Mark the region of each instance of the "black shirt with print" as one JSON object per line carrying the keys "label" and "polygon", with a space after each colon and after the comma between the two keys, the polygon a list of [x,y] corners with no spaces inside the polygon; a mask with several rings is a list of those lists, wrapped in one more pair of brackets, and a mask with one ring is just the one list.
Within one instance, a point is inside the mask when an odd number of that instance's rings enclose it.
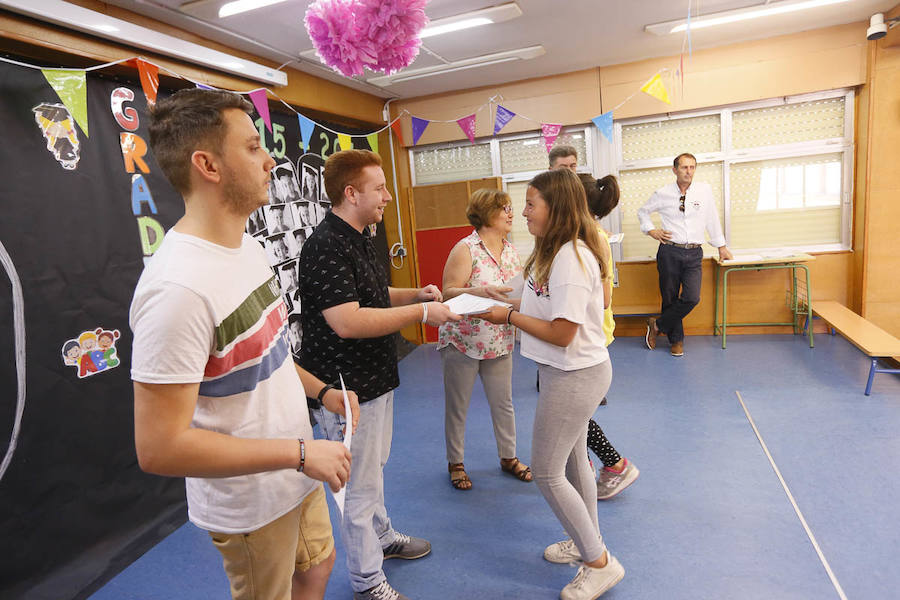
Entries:
{"label": "black shirt with print", "polygon": [[389,279],[377,257],[374,243],[366,228],[361,234],[341,218],[329,212],[303,245],[298,266],[303,338],[298,364],[326,383],[339,383],[338,374],[342,375],[347,389],[357,392],[360,402],[374,399],[396,388],[399,384],[394,334],[373,338],[341,339],[328,324],[322,314],[323,310],[349,302],[358,302],[360,307],[387,308],[391,306],[388,288]]}

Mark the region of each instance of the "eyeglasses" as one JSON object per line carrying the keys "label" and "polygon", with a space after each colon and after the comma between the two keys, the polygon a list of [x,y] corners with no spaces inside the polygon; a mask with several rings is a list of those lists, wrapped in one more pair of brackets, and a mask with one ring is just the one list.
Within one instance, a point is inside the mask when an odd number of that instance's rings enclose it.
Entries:
{"label": "eyeglasses", "polygon": [[685,201],[686,197],[685,195],[681,195],[679,199],[680,204],[678,209],[682,212],[686,211],[685,210]]}
{"label": "eyeglasses", "polygon": [[511,204],[508,204],[503,207],[504,212],[508,215],[512,215],[513,213],[513,208]]}

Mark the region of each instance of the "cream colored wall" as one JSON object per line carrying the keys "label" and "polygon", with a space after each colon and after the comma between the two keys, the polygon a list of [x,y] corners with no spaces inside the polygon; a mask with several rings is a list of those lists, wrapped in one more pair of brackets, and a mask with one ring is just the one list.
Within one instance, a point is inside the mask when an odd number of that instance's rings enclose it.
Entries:
{"label": "cream colored wall", "polygon": [[[867,75],[866,23],[857,23],[695,52],[686,69],[684,98],[669,84],[673,103],[670,107],[641,93],[636,95],[615,112],[615,118],[649,115],[846,87],[865,86]],[[657,69],[677,65],[677,55],[663,58],[611,66],[485,88],[480,88],[394,102],[392,106],[395,116],[404,110],[419,117],[440,120],[456,119],[475,110],[495,94],[502,94],[505,108],[547,122],[582,124],[620,103],[642,85]],[[788,271],[737,273],[730,282],[730,320],[748,322],[790,320],[784,302]],[[852,304],[857,255],[850,252],[821,254],[810,266],[813,299],[833,299]],[[614,292],[614,305],[647,306],[659,303],[656,267],[653,262],[619,264],[620,287]],[[701,304],[685,321],[686,330],[693,335],[712,333],[714,298],[714,264],[706,259]],[[456,123],[430,124],[419,144],[465,139]],[[616,335],[641,335],[644,329],[638,319],[620,319]],[[538,124],[515,118],[503,133],[537,129]],[[491,135],[492,120],[483,112],[478,117],[478,137]],[[785,328],[745,328],[748,332],[791,331]],[[412,144],[407,119],[403,119],[405,144]],[[401,189],[409,186],[408,173],[400,183]],[[881,302],[872,297],[873,311]],[[408,165],[408,152],[402,158]]]}

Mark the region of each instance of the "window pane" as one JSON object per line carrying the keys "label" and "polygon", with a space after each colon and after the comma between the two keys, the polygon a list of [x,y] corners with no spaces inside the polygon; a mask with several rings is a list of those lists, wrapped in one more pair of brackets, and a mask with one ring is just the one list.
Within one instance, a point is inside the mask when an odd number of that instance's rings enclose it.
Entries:
{"label": "window pane", "polygon": [[[505,174],[529,171],[545,170],[549,167],[547,149],[540,134],[533,137],[503,141],[499,142],[501,165],[501,172]],[[555,142],[553,146],[566,145],[573,146],[578,152],[578,167],[586,166],[586,140],[583,132],[561,133]]]}
{"label": "window pane", "polygon": [[489,177],[493,174],[490,148],[490,144],[470,144],[448,148],[441,148],[413,150],[416,184],[420,185]]}
{"label": "window pane", "polygon": [[731,229],[730,244],[733,248],[771,248],[841,242],[841,230],[842,153],[805,157],[779,159],[732,164],[730,174]]}
{"label": "window pane", "polygon": [[[667,184],[675,182],[675,177],[671,167],[656,168],[622,171],[619,176],[621,221],[624,234],[622,245],[624,259],[633,259],[655,257],[658,244],[654,239],[642,233],[637,215],[637,211],[656,190]],[[695,181],[708,183],[712,189],[720,220],[724,219],[723,204],[722,162],[699,164],[695,174]],[[657,227],[661,227],[661,220],[655,212],[651,217]],[[713,251],[710,246],[704,245],[704,254],[709,256]]]}
{"label": "window pane", "polygon": [[837,138],[844,137],[844,97],[733,112],[733,122],[733,148],[740,149]]}
{"label": "window pane", "polygon": [[682,152],[699,153],[717,152],[721,150],[721,119],[719,114],[714,115],[626,125],[622,126],[623,161],[659,158],[673,159]]}

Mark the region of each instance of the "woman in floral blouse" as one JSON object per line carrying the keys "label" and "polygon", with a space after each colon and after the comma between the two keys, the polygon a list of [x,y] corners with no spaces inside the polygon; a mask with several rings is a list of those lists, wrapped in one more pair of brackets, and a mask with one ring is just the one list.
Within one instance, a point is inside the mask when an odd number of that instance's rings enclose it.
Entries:
{"label": "woman in floral blouse", "polygon": [[[446,323],[440,327],[438,346],[442,355],[445,393],[445,432],[448,466],[451,483],[455,489],[468,490],[473,486],[463,466],[466,416],[476,376],[480,375],[491,412],[501,469],[525,482],[532,481],[531,469],[516,458],[516,434],[511,385],[514,338],[513,326],[496,325],[475,317],[468,317],[458,322]],[[466,293],[505,301],[512,288],[507,285],[522,269],[518,253],[506,238],[512,228],[513,211],[509,195],[500,190],[480,189],[471,194],[466,216],[476,231],[458,242],[451,251],[444,268],[442,292],[444,300]]]}

